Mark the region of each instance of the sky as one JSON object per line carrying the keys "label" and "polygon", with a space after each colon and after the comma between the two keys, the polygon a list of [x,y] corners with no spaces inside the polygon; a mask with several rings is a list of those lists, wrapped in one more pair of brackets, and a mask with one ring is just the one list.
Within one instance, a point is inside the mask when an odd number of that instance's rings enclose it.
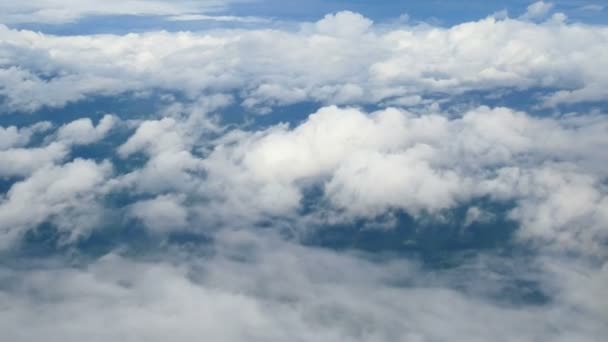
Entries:
{"label": "sky", "polygon": [[33,0],[17,3],[0,0],[0,330],[7,341],[287,341],[567,341],[600,342],[608,335],[608,44],[607,7],[601,0],[510,1],[182,0]]}

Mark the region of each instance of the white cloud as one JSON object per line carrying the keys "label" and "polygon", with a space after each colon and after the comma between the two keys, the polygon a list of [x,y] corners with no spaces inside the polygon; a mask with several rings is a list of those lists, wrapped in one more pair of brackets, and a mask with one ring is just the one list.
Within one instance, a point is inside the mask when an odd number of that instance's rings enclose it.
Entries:
{"label": "white cloud", "polygon": [[[23,236],[47,221],[59,230],[61,243],[72,243],[109,224],[107,210],[112,210],[112,223],[143,225],[170,255],[145,255],[152,261],[137,261],[111,254],[81,268],[4,266],[11,260],[0,262],[0,329],[10,341],[216,340],[221,341],[460,341],[594,341],[606,335],[605,284],[607,278],[608,208],[608,118],[602,113],[537,116],[503,107],[472,106],[441,111],[438,102],[470,90],[556,88],[538,100],[549,106],[604,99],[608,81],[607,28],[568,23],[558,14],[545,22],[534,21],[548,15],[551,5],[542,1],[531,5],[523,19],[491,18],[450,27],[377,25],[353,12],[336,13],[293,30],[283,28],[61,37],[0,27],[0,92],[5,110],[34,111],[45,106],[59,106],[92,96],[169,90],[164,102],[172,102],[153,119],[127,122],[134,131],[108,158],[120,157],[128,171],[115,175],[111,163],[69,158],[73,145],[94,144],[104,140],[120,119],[108,114],[95,124],[90,118],[77,119],[52,131],[50,123],[0,128],[0,178],[19,178],[0,199],[0,253],[19,248]],[[527,257],[479,254],[454,267],[429,270],[397,257],[376,255],[372,263],[361,253],[342,253],[296,244],[297,236],[334,224],[381,220],[402,211],[415,218],[442,218],[464,207],[463,227],[493,220],[510,220],[518,225],[513,243],[532,247]],[[65,1],[37,1],[15,7],[0,16],[18,22],[27,11],[35,21],[63,22],[97,14],[168,15],[170,20],[208,20],[197,2],[145,2],[137,0],[84,9],[87,0],[67,9]],[[335,104],[417,107],[382,109],[370,112],[356,107],[325,106],[297,125],[283,124],[249,129],[222,127],[215,115],[238,99],[246,108],[263,112],[274,106],[310,101]],[[172,245],[165,234],[183,230],[211,237],[209,244],[191,254],[188,246]],[[547,304],[527,305],[536,290],[549,297]],[[111,200],[126,193],[137,200],[126,204]],[[509,207],[494,213],[478,201]],[[310,189],[319,190],[314,204],[306,208]],[[282,227],[295,234],[293,243],[284,240]],[[509,302],[516,295],[524,296],[524,304]],[[40,133],[47,134],[41,145],[34,146]],[[435,103],[428,94],[445,94]],[[107,199],[118,208],[104,208]]]}
{"label": "white cloud", "polygon": [[333,14],[329,14],[319,21],[315,23],[316,30],[320,33],[332,36],[357,36],[363,34],[371,28],[373,22],[359,14],[348,11],[344,11]]}
{"label": "white cloud", "polygon": [[181,135],[174,129],[176,125],[176,121],[171,118],[166,118],[156,121],[145,121],[139,126],[134,134],[124,144],[119,147],[118,152],[122,157],[127,157],[133,153],[142,152],[152,155],[158,154],[165,151],[175,152],[183,149],[185,144]]}
{"label": "white cloud", "polygon": [[[184,122],[178,121],[170,116],[159,120],[149,120],[141,123],[134,134],[116,150],[122,158],[127,158],[136,153],[143,153],[148,159],[144,167],[136,170],[119,178],[116,187],[129,187],[133,191],[138,191],[148,193],[157,193],[172,190],[189,191],[201,181],[200,174],[202,167],[201,161],[191,154],[197,134],[204,134],[205,128],[214,129],[210,126],[200,125],[201,121],[197,119],[190,121],[191,117]],[[193,117],[199,117],[195,111]],[[198,131],[196,133],[188,130]]]}
{"label": "white cloud", "polygon": [[57,136],[57,140],[70,145],[85,145],[94,143],[104,138],[107,133],[112,129],[116,122],[116,117],[108,114],[99,121],[98,126],[94,126],[91,119],[87,118],[78,119],[62,126],[58,129]]}
{"label": "white cloud", "polygon": [[459,196],[465,197],[469,196],[469,182],[451,170],[438,170],[429,165],[430,154],[434,154],[433,149],[423,145],[416,145],[401,153],[362,153],[346,159],[335,172],[331,180],[326,186],[327,194],[331,202],[336,206],[356,216],[373,217],[384,213],[390,208],[403,209],[416,216],[423,210],[435,213],[440,210],[454,207]]}
{"label": "white cloud", "polygon": [[[603,243],[608,237],[603,228],[608,216],[607,192],[601,181],[607,176],[603,152],[608,146],[608,123],[602,115],[571,115],[560,117],[538,118],[505,108],[477,107],[457,116],[440,114],[416,114],[394,108],[370,113],[354,108],[324,107],[296,127],[280,125],[257,131],[229,131],[218,139],[209,141],[204,132],[221,132],[198,111],[181,114],[185,108],[172,106],[165,112],[172,117],[141,122],[135,132],[117,151],[124,159],[141,152],[147,160],[144,165],[108,181],[106,191],[128,191],[153,197],[130,207],[130,214],[155,232],[201,228],[196,222],[205,222],[204,227],[246,226],[267,220],[291,220],[297,225],[343,222],[359,217],[373,218],[393,210],[403,210],[416,217],[422,213],[439,214],[479,198],[488,197],[497,201],[514,201],[515,207],[508,217],[521,223],[519,238],[529,241],[543,241],[546,247],[603,255]],[[40,178],[45,171],[64,168],[55,165],[67,156],[70,146],[52,141],[45,147],[13,148],[0,152],[2,175]],[[99,138],[92,131],[106,132],[105,119],[96,126],[86,120],[77,120],[61,127],[53,137],[83,142],[76,128],[85,127],[89,137]],[[306,189],[314,184],[324,190],[319,206],[306,217],[298,217]],[[21,187],[18,182],[10,191],[3,207],[9,208],[11,194]],[[472,212],[467,218],[470,223],[482,217]],[[43,219],[35,219],[28,227],[33,227]]]}
{"label": "white cloud", "polygon": [[50,165],[39,168],[29,177],[13,185],[6,195],[0,198],[0,249],[12,248],[26,231],[36,228],[40,224],[46,221],[54,222],[60,232],[65,233],[65,241],[72,241],[81,236],[87,234],[94,228],[99,225],[102,212],[96,200],[103,191],[102,186],[111,173],[111,165],[107,162],[97,164],[91,161],[78,159],[60,166]]}
{"label": "white cloud", "polygon": [[34,172],[42,167],[62,160],[68,155],[69,151],[65,145],[58,143],[52,143],[44,147],[32,148],[16,148],[0,151],[0,177],[26,176]]}
{"label": "white cloud", "polygon": [[[593,300],[595,295],[602,301],[602,282],[606,275],[605,269],[583,267],[578,269],[554,260],[551,265],[558,270],[536,273],[536,277],[558,288],[553,302],[542,305],[506,305],[481,295],[485,290],[499,292],[534,268],[523,261],[499,259],[501,266],[515,265],[513,272],[495,273],[481,262],[457,268],[452,272],[439,270],[431,274],[404,260],[368,261],[358,257],[294,245],[261,234],[228,232],[218,236],[213,256],[202,258],[188,254],[186,262],[167,256],[156,257],[154,262],[137,261],[111,254],[82,268],[57,267],[18,269],[0,268],[0,277],[13,286],[1,287],[0,296],[5,310],[0,310],[0,326],[5,337],[15,342],[41,339],[68,342],[86,339],[92,341],[129,340],[164,341],[189,341],[196,339],[229,341],[282,341],[296,339],[303,341],[444,341],[533,341],[538,339],[557,341],[595,341],[607,333],[599,303]],[[468,292],[456,290],[458,283],[471,284]],[[21,329],[26,324],[31,328]]]}
{"label": "white cloud", "polygon": [[373,26],[370,20],[352,12],[342,12],[326,17],[316,23],[303,23],[298,31],[281,28],[192,32],[151,32],[140,34],[61,37],[0,27],[0,36],[6,42],[0,49],[4,62],[0,72],[0,95],[5,97],[4,105],[10,109],[32,111],[44,106],[58,107],[90,96],[156,89],[182,92],[191,99],[220,94],[239,94],[247,108],[264,110],[272,106],[312,101],[330,104],[401,103],[408,105],[422,103],[412,100],[440,93],[447,97],[473,90],[484,91],[500,88],[518,89],[545,88],[556,90],[537,100],[547,105],[600,100],[604,98],[608,77],[603,64],[608,58],[608,30],[603,26],[587,26],[551,20],[541,23],[512,19],[498,20],[492,17],[447,28],[426,25],[412,26]]}
{"label": "white cloud", "polygon": [[544,241],[551,242],[554,247],[561,250],[573,250],[606,257],[605,244],[608,239],[608,232],[605,227],[608,217],[608,199],[607,190],[598,179],[583,173],[570,165],[551,165],[517,175],[517,182],[512,185],[519,199],[520,203],[510,215],[522,223],[522,228],[518,234],[524,238],[540,238]]}
{"label": "white cloud", "polygon": [[187,225],[187,218],[188,214],[182,203],[184,200],[183,196],[162,195],[153,199],[137,202],[131,206],[131,215],[136,218],[140,219],[145,225],[153,231],[162,233],[168,231],[185,229]]}
{"label": "white cloud", "polygon": [[549,2],[537,1],[528,6],[526,12],[520,18],[528,20],[533,19],[538,19],[546,16],[553,7],[553,4]]}
{"label": "white cloud", "polygon": [[43,121],[30,126],[19,128],[12,126],[5,128],[0,126],[0,177],[20,177],[27,176],[44,167],[58,163],[66,159],[71,151],[71,147],[75,145],[91,144],[103,139],[118,119],[111,115],[106,115],[99,122],[97,126],[93,126],[91,119],[84,118],[73,121],[58,128],[54,134],[47,135],[42,146],[32,147],[25,147],[35,134],[48,132],[53,125],[49,122]]}
{"label": "white cloud", "polygon": [[[478,198],[489,197],[499,201],[515,201],[516,207],[510,217],[522,223],[520,238],[550,242],[547,246],[602,255],[602,246],[607,237],[604,228],[608,195],[601,182],[608,175],[604,167],[606,160],[599,153],[608,147],[606,118],[590,116],[555,118],[538,118],[504,108],[480,107],[451,118],[437,114],[418,115],[394,109],[388,109],[368,114],[356,109],[327,107],[321,109],[295,128],[280,125],[258,132],[234,132],[227,135],[202,162],[205,175],[191,193],[207,198],[199,212],[209,221],[222,217],[230,222],[263,220],[264,215],[276,217],[295,217],[306,188],[312,184],[321,185],[324,191],[322,215],[332,220],[351,219],[356,216],[372,218],[393,209],[406,211],[415,217],[424,212],[437,214]],[[570,203],[575,196],[577,204]],[[323,210],[336,210],[328,214]]]}
{"label": "white cloud", "polygon": [[51,123],[47,121],[43,121],[30,126],[26,127],[19,128],[15,126],[11,126],[5,127],[0,126],[0,151],[15,147],[22,147],[28,144],[30,140],[34,134],[41,133],[48,130],[52,127]]}
{"label": "white cloud", "polygon": [[58,24],[73,22],[87,16],[114,15],[131,15],[150,16],[181,15],[194,14],[202,12],[216,11],[223,8],[232,1],[226,0],[200,0],[196,1],[184,0],[171,1],[163,0],[107,0],[102,3],[94,0],[31,0],[20,3],[0,3],[0,23],[10,24],[19,23],[35,23]]}
{"label": "white cloud", "polygon": [[134,87],[134,83],[126,80],[121,80],[114,76],[106,75],[106,76],[83,73],[65,73],[65,75],[47,80],[36,75],[37,71],[24,69],[20,66],[11,66],[7,68],[0,68],[0,95],[7,97],[4,105],[11,109],[25,111],[34,111],[46,106],[51,107],[62,107],[70,102],[84,99],[89,94],[117,94]]}

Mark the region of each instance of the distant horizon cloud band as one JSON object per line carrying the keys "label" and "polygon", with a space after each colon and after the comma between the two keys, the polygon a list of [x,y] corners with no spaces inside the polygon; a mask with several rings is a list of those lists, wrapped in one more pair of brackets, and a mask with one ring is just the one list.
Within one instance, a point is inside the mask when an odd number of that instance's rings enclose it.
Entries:
{"label": "distant horizon cloud band", "polygon": [[19,3],[0,3],[0,328],[6,341],[327,341],[569,341],[602,342],[608,334],[608,30],[605,4],[590,0],[450,2],[353,1],[349,0],[280,3],[275,0],[155,0],[105,1],[38,0]]}

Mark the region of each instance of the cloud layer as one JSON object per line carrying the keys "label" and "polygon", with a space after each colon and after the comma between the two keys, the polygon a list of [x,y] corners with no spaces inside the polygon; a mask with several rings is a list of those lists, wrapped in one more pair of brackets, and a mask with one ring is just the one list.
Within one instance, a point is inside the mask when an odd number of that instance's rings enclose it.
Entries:
{"label": "cloud layer", "polygon": [[[603,256],[607,237],[605,223],[608,216],[608,198],[604,182],[606,158],[599,152],[608,148],[608,122],[602,114],[539,118],[505,108],[476,107],[457,116],[440,112],[419,114],[393,108],[367,113],[358,108],[323,107],[296,127],[281,124],[253,131],[227,130],[212,141],[204,132],[215,132],[218,128],[209,122],[206,130],[192,124],[191,116],[140,121],[133,133],[106,158],[124,162],[139,155],[142,165],[108,179],[111,161],[96,162],[77,159],[63,165],[72,148],[102,139],[117,119],[105,115],[95,127],[90,119],[79,119],[60,127],[46,139],[46,145],[27,148],[16,146],[3,151],[0,157],[6,159],[3,175],[26,177],[13,185],[0,205],[0,221],[13,232],[31,229],[62,211],[69,197],[81,202],[80,192],[85,191],[90,199],[92,189],[118,194],[125,192],[148,199],[133,204],[129,212],[155,231],[195,230],[227,225],[255,225],[272,217],[293,220],[294,225],[327,224],[353,221],[360,218],[373,219],[392,212],[404,212],[416,219],[430,214],[439,218],[446,212],[481,199],[514,204],[507,216],[521,225],[519,237],[545,243],[554,248]],[[51,189],[64,172],[77,175],[68,182],[75,185],[82,174],[87,185],[61,188],[59,200],[39,194],[43,186]],[[310,188],[319,188],[321,207],[302,217],[301,212]],[[25,215],[14,208],[31,205],[33,197],[40,203],[40,215]],[[26,135],[36,127],[17,130],[9,127],[2,131],[11,133],[16,144],[19,133]]]}
{"label": "cloud layer", "polygon": [[[195,32],[150,32],[119,35],[57,36],[0,26],[0,331],[11,341],[115,341],[183,341],[200,340],[243,341],[598,341],[607,334],[608,224],[608,117],[603,109],[608,83],[608,28],[574,23],[540,0],[517,19],[497,15],[447,28],[428,24],[376,23],[355,12],[337,12],[316,21],[288,25],[266,22],[269,28],[223,29]],[[26,13],[35,21],[66,22],[90,15],[163,15],[178,20],[202,20],[220,2],[109,2],[100,8],[57,1],[39,1],[13,7],[0,17],[8,23],[22,22]]]}
{"label": "cloud layer", "polygon": [[[562,341],[595,341],[606,332],[605,315],[602,285],[608,274],[605,268],[589,277],[581,275],[588,270],[573,270],[560,263],[559,268],[568,274],[544,273],[540,276],[565,286],[558,299],[545,306],[521,307],[502,304],[483,296],[484,291],[499,291],[509,280],[485,275],[497,265],[482,263],[457,269],[452,272],[427,273],[411,262],[387,260],[380,264],[357,257],[288,244],[281,239],[247,233],[228,233],[217,238],[213,258],[190,258],[186,261],[157,260],[152,262],[130,260],[116,255],[108,255],[84,269],[54,267],[28,270],[0,269],[0,279],[12,285],[1,290],[2,306],[0,324],[6,337],[14,341],[26,341],[43,336],[49,341],[78,341],[85,338],[95,341],[123,340],[132,341],[144,338],[150,341],[209,339],[228,341],[282,341],[293,338],[303,341],[441,341],[445,340],[468,341],[531,341],[539,339]],[[478,278],[475,287],[463,292],[454,286],[470,276]],[[519,264],[517,268],[520,277],[533,270]],[[27,323],[30,329],[14,329]],[[570,282],[576,282],[575,288],[568,288]]]}
{"label": "cloud layer", "polygon": [[227,30],[192,33],[151,32],[142,34],[60,37],[1,27],[0,36],[6,42],[1,46],[0,93],[5,99],[4,104],[10,110],[35,110],[43,106],[59,106],[91,96],[158,89],[180,92],[192,98],[212,94],[237,93],[243,107],[266,111],[273,106],[309,101],[333,104],[391,104],[408,106],[432,103],[431,99],[473,91],[543,89],[534,99],[536,103],[547,106],[585,101],[601,101],[604,97],[608,77],[602,64],[608,57],[603,47],[608,43],[608,31],[603,27],[571,24],[555,18],[539,23],[513,19],[498,20],[492,17],[447,28],[426,25],[406,26],[374,26],[370,20],[356,13],[341,12],[314,23],[306,23],[296,30],[285,29]]}

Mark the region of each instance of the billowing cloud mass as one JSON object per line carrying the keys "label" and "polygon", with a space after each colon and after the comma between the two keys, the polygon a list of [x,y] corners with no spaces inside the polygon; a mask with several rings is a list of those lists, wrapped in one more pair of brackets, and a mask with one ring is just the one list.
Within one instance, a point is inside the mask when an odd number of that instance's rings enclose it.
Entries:
{"label": "billowing cloud mass", "polygon": [[[535,2],[518,16],[496,15],[447,27],[412,20],[382,21],[349,10],[328,14],[313,22],[283,22],[261,17],[207,14],[227,1],[142,1],[99,4],[41,1],[12,6],[0,16],[0,51],[0,331],[9,341],[286,341],[601,341],[608,333],[608,167],[608,121],[606,99],[608,84],[608,27],[570,21],[557,3]],[[186,22],[203,20],[255,22],[257,26],[174,32],[162,30],[120,34],[60,35],[16,29],[14,23],[62,23],[103,15],[134,15]]]}
{"label": "billowing cloud mass", "polygon": [[67,231],[65,237],[70,240],[87,233],[90,229],[98,224],[101,217],[101,212],[96,203],[95,199],[100,191],[99,187],[111,171],[108,163],[97,164],[91,161],[78,159],[72,162],[60,166],[52,165],[42,167],[25,180],[14,184],[0,204],[0,217],[2,240],[1,248],[10,248],[26,230],[34,228],[48,220],[54,223],[60,231]]}
{"label": "billowing cloud mass", "polygon": [[374,26],[370,20],[356,13],[341,12],[314,23],[302,24],[298,30],[228,30],[204,32],[152,32],[139,34],[60,37],[0,27],[2,66],[0,70],[0,92],[8,109],[30,111],[46,106],[59,106],[91,96],[157,89],[180,92],[192,98],[214,94],[237,93],[243,107],[266,111],[272,106],[311,101],[332,104],[373,104],[420,105],[443,94],[452,95],[474,91],[546,89],[533,99],[537,104],[548,106],[585,101],[600,101],[605,98],[608,79],[606,71],[608,32],[607,28],[568,23],[554,18],[540,23],[510,19],[498,20],[492,17],[447,28],[424,25],[406,26]]}

